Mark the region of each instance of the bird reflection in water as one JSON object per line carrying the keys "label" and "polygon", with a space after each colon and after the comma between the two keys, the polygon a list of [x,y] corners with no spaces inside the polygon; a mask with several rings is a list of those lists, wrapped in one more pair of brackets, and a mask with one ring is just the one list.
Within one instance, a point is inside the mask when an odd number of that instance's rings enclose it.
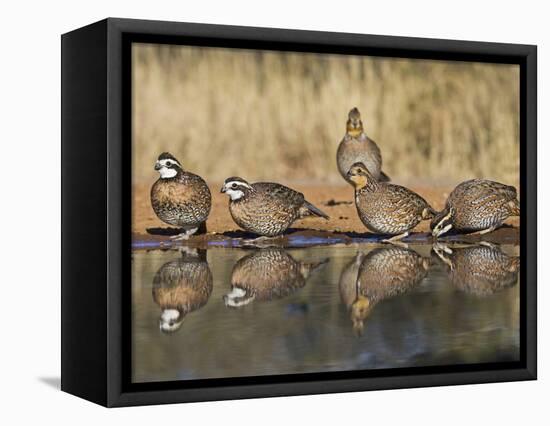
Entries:
{"label": "bird reflection in water", "polygon": [[339,288],[341,299],[351,312],[354,333],[359,336],[363,333],[365,321],[376,304],[384,299],[404,293],[419,284],[426,275],[430,265],[430,260],[419,255],[416,251],[398,246],[393,246],[389,248],[378,248],[373,250],[366,255],[359,252],[355,257],[344,269],[340,277]]}
{"label": "bird reflection in water", "polygon": [[152,298],[162,309],[159,322],[161,331],[169,333],[176,331],[180,328],[187,314],[201,308],[207,303],[213,288],[213,281],[212,274],[206,260],[206,251],[186,248],[181,251],[181,258],[165,263],[157,272],[153,280]]}
{"label": "bird reflection in water", "polygon": [[259,250],[240,259],[233,268],[231,279],[231,291],[223,297],[224,302],[227,307],[238,308],[246,305],[253,301],[266,301],[283,298],[304,287],[308,278],[313,271],[329,261],[328,259],[312,263],[297,261],[284,250],[275,248],[268,248]]}
{"label": "bird reflection in water", "polygon": [[516,285],[520,266],[520,259],[516,256],[510,256],[503,252],[499,246],[487,242],[483,242],[478,245],[462,247],[451,247],[442,243],[434,244],[433,251],[446,266],[450,281],[455,287],[462,291],[480,296],[490,295],[500,290]]}

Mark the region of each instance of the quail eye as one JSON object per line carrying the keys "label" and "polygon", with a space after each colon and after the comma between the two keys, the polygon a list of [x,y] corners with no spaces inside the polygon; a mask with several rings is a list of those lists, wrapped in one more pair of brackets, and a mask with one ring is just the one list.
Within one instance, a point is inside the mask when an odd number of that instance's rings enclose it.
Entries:
{"label": "quail eye", "polygon": [[235,183],[233,183],[232,186],[233,189],[236,189],[237,188],[237,184]]}
{"label": "quail eye", "polygon": [[166,164],[166,166],[170,167],[172,164],[172,162],[171,161],[167,161]]}

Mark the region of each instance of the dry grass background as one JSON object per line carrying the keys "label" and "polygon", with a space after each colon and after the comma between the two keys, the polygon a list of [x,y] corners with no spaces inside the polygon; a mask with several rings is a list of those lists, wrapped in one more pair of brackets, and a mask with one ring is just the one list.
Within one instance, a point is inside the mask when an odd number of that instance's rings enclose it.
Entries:
{"label": "dry grass background", "polygon": [[186,169],[198,173],[209,181],[220,182],[230,175],[239,175],[250,180],[341,182],[335,163],[335,150],[344,133],[347,113],[354,105],[360,109],[367,134],[376,141],[382,150],[385,171],[395,180],[418,182],[449,183],[472,177],[485,177],[517,185],[519,169],[519,70],[517,66],[504,65],[258,51],[138,44],[133,49],[133,168],[135,181],[152,181],[158,177],[152,167],[160,151],[169,151],[178,157]]}

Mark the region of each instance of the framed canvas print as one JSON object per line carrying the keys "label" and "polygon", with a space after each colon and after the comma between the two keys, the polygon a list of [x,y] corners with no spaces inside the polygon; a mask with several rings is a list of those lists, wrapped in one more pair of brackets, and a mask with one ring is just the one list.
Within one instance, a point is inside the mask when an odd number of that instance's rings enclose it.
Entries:
{"label": "framed canvas print", "polygon": [[62,390],[107,406],[117,406],[536,379],[536,46],[118,19],[106,19],[62,36]]}

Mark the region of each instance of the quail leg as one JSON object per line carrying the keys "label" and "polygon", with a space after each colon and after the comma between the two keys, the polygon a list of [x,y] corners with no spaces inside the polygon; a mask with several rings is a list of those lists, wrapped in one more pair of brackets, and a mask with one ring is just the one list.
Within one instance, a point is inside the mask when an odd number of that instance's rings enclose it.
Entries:
{"label": "quail leg", "polygon": [[198,229],[198,226],[194,228],[184,229],[180,234],[169,237],[174,241],[177,241],[188,240],[190,236],[194,234]]}
{"label": "quail leg", "polygon": [[388,244],[389,244],[405,249],[409,249],[409,244],[402,241],[383,241]]}
{"label": "quail leg", "polygon": [[483,235],[489,233],[493,231],[497,228],[496,226],[492,226],[489,228],[485,229],[481,231],[479,231],[479,235]]}
{"label": "quail leg", "polygon": [[242,241],[243,245],[247,245],[261,247],[267,247],[276,245],[271,243],[276,237],[260,236],[260,237],[249,239],[243,239]]}
{"label": "quail leg", "polygon": [[180,254],[184,257],[188,256],[191,257],[197,257],[199,256],[198,251],[196,248],[192,248],[187,246],[180,246],[179,249]]}
{"label": "quail leg", "polygon": [[484,246],[493,249],[500,249],[500,246],[497,244],[491,242],[485,241],[480,241],[479,244],[480,246]]}
{"label": "quail leg", "polygon": [[382,242],[392,243],[399,242],[400,242],[400,240],[408,236],[409,235],[409,231],[407,231],[403,233],[402,234],[396,235],[388,239],[383,239]]}

